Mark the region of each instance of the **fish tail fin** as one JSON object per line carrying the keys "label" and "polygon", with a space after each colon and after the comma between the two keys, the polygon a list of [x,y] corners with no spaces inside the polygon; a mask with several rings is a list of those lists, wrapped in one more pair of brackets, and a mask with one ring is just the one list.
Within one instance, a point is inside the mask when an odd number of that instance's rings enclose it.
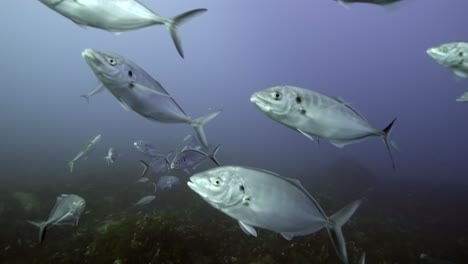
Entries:
{"label": "fish tail fin", "polygon": [[143,160],[139,160],[140,162],[144,167],[144,168],[140,177],[144,177],[147,172],[148,171],[150,166],[145,162]]}
{"label": "fish tail fin", "polygon": [[206,9],[201,8],[203,9],[195,9],[178,15],[166,21],[165,24],[168,29],[174,44],[178,52],[182,58],[184,58],[184,54],[182,48],[181,43],[178,32],[178,28],[179,26],[193,17],[199,14],[203,13],[208,10]]}
{"label": "fish tail fin", "polygon": [[388,153],[391,160],[392,166],[392,167],[394,170],[396,169],[394,159],[391,151],[390,146],[391,145],[398,150],[398,148],[394,142],[389,139],[390,136],[392,131],[393,126],[397,118],[394,118],[382,131],[382,138],[386,147]]}
{"label": "fish tail fin", "polygon": [[47,223],[49,222],[43,222],[27,221],[29,223],[39,228],[39,243],[42,243],[45,237],[46,230],[49,224]]}
{"label": "fish tail fin", "polygon": [[194,129],[197,135],[198,139],[202,144],[203,146],[208,147],[209,147],[204,131],[203,126],[204,125],[219,114],[222,111],[217,111],[195,119],[190,121],[190,124]]}
{"label": "fish tail fin", "polygon": [[80,97],[84,98],[89,105],[90,102],[90,97],[87,95],[80,95]]}
{"label": "fish tail fin", "polygon": [[360,264],[365,264],[366,254],[364,251],[360,258],[359,263]]}
{"label": "fish tail fin", "polygon": [[216,146],[212,153],[209,157],[219,168],[220,164],[217,160],[216,157],[216,155],[220,148],[221,144],[220,144]]}
{"label": "fish tail fin", "polygon": [[329,223],[327,226],[327,230],[329,234],[332,241],[334,247],[340,259],[343,263],[348,264],[348,261],[346,247],[346,243],[342,231],[342,227],[351,217],[355,212],[362,202],[360,199],[351,203],[336,213],[332,215],[329,219]]}
{"label": "fish tail fin", "polygon": [[67,164],[69,168],[71,173],[73,172],[74,166],[74,161],[73,160],[71,161],[67,161]]}

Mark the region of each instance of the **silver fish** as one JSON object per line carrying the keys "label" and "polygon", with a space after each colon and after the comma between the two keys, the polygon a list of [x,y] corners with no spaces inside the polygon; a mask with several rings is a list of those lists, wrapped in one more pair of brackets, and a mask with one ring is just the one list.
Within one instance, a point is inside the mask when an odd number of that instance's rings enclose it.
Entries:
{"label": "silver fish", "polygon": [[259,169],[236,166],[225,166],[215,168],[193,175],[187,185],[210,205],[238,221],[241,228],[248,235],[258,236],[254,227],[266,229],[281,234],[284,238],[289,240],[297,236],[302,236],[314,233],[324,228],[328,231],[339,257],[344,263],[348,263],[345,242],[341,227],[349,220],[362,201],[355,201],[330,217],[326,215],[318,203],[307,191],[298,180],[282,177],[274,173]]}
{"label": "silver fish", "polygon": [[464,78],[468,78],[468,42],[450,42],[452,43],[447,43],[427,49],[426,53],[433,59],[442,66],[448,69],[458,76]]}
{"label": "silver fish", "polygon": [[155,159],[148,163],[140,159],[140,163],[144,166],[144,168],[142,172],[141,177],[145,176],[147,172],[148,172],[150,168],[154,173],[158,174],[161,173],[165,173],[169,171],[170,166],[170,162],[168,158],[172,153],[172,151],[165,156],[161,156],[160,158]]}
{"label": "silver fish", "polygon": [[167,189],[167,188],[171,189],[173,185],[176,185],[180,183],[180,181],[178,177],[174,176],[161,176],[158,181],[157,183],[157,187],[161,189]]}
{"label": "silver fish", "polygon": [[87,49],[82,54],[83,57],[98,78],[103,84],[116,98],[125,109],[130,109],[147,119],[154,121],[165,123],[186,123],[192,126],[197,134],[198,139],[204,146],[208,147],[208,143],[202,126],[220,113],[220,111],[214,112],[202,117],[194,119],[188,116],[171,96],[166,91],[163,87],[139,66],[127,59],[117,54]]}
{"label": "silver fish", "polygon": [[89,105],[90,101],[90,97],[91,97],[96,94],[97,94],[105,90],[105,87],[100,83],[96,88],[87,94],[81,95],[80,97],[84,98],[87,102]]}
{"label": "silver fish", "polygon": [[459,96],[456,100],[458,102],[468,102],[468,92],[465,92]]}
{"label": "silver fish", "polygon": [[381,138],[385,144],[391,160],[393,169],[395,167],[394,160],[390,150],[389,143],[396,147],[389,139],[395,119],[388,124],[383,130],[377,129],[370,125],[368,121],[358,112],[348,104],[338,97],[327,96],[314,91],[292,86],[276,86],[254,93],[249,100],[256,105],[264,114],[278,122],[299,132],[311,140],[326,140],[337,147],[341,147],[364,140],[372,136],[376,136]]}
{"label": "silver fish", "polygon": [[153,201],[156,197],[153,195],[148,195],[143,197],[134,204],[134,206],[142,206],[147,205]]}
{"label": "silver fish", "polygon": [[95,150],[96,144],[100,142],[101,138],[101,134],[97,135],[97,136],[90,140],[85,144],[83,144],[78,154],[70,161],[68,161],[68,165],[71,173],[72,171],[73,173],[74,166],[74,162],[75,162],[80,159],[86,157],[93,151]]}
{"label": "silver fish", "polygon": [[119,155],[117,151],[113,148],[111,146],[108,151],[107,156],[104,157],[104,158],[106,161],[108,165],[113,164],[115,162]]}
{"label": "silver fish", "polygon": [[85,208],[86,204],[85,200],[81,197],[77,195],[71,194],[63,194],[58,197],[54,206],[47,220],[42,222],[27,221],[30,223],[38,227],[39,229],[39,242],[42,243],[44,239],[45,235],[47,229],[53,226],[66,225],[77,226],[79,221],[80,216],[83,212]]}
{"label": "silver fish", "polygon": [[110,32],[119,33],[143,28],[155,25],[165,25],[169,32],[180,56],[184,57],[180,39],[178,35],[178,29],[180,25],[195,16],[205,12],[208,9],[196,9],[178,15],[172,18],[163,18],[148,8],[143,4],[136,0],[39,0],[53,10],[81,26],[87,26],[102,29]]}
{"label": "silver fish", "polygon": [[137,141],[136,140],[133,144],[136,149],[146,155],[152,158],[155,158],[163,156],[161,152],[155,146],[148,142],[141,140]]}
{"label": "silver fish", "polygon": [[181,170],[194,168],[202,162],[207,159],[211,159],[217,166],[221,166],[220,165],[216,158],[216,155],[221,145],[218,145],[212,152],[210,155],[200,150],[194,149],[184,149],[175,156],[170,165],[170,169],[181,169]]}

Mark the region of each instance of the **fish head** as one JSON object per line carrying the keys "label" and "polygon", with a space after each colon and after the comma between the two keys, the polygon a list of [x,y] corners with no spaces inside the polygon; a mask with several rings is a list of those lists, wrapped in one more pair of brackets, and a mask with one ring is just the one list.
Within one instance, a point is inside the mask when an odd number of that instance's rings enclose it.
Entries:
{"label": "fish head", "polygon": [[86,201],[82,198],[78,196],[75,195],[72,200],[71,202],[71,206],[70,213],[71,213],[76,216],[80,216],[84,211],[86,206]]}
{"label": "fish head", "polygon": [[456,67],[462,64],[468,55],[467,52],[463,51],[463,48],[461,44],[456,42],[451,42],[453,43],[448,43],[427,49],[426,53],[442,66],[450,68]]}
{"label": "fish head", "polygon": [[226,166],[215,168],[192,175],[187,183],[189,187],[211,205],[216,208],[219,209],[230,207],[240,203],[245,195],[244,188],[244,184],[241,176],[235,167]]}
{"label": "fish head", "polygon": [[286,116],[292,112],[296,96],[296,91],[287,86],[274,86],[255,93],[251,95],[250,100],[253,103],[263,112],[267,115],[276,119]]}
{"label": "fish head", "polygon": [[101,138],[102,138],[101,134],[99,134],[92,140],[92,144],[96,144],[96,143],[100,142]]}
{"label": "fish head", "polygon": [[136,149],[140,150],[144,149],[145,143],[144,141],[140,140],[139,141],[135,141],[133,144]]}
{"label": "fish head", "polygon": [[112,87],[128,87],[128,83],[132,82],[133,72],[130,65],[126,59],[118,54],[90,49],[86,49],[81,53],[83,58],[92,70],[96,76],[107,88]]}

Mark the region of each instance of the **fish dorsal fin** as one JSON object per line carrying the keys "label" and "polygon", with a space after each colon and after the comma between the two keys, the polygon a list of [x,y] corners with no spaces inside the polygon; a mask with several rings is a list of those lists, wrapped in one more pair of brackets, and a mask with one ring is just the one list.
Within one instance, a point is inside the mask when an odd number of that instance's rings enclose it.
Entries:
{"label": "fish dorsal fin", "polygon": [[[282,177],[284,179],[292,184],[301,190],[305,195],[309,197],[309,198],[315,205],[316,206],[323,216],[323,217],[328,218],[324,211],[314,197],[309,193],[298,179]],[[282,234],[284,238],[284,236],[286,234]],[[286,236],[285,238],[287,239]]]}
{"label": "fish dorsal fin", "polygon": [[334,99],[334,100],[342,105],[343,105],[347,108],[353,112],[362,119],[367,121],[367,119],[360,113],[355,109],[348,103],[346,102],[341,98],[337,96],[330,96],[330,98]]}
{"label": "fish dorsal fin", "polygon": [[240,227],[243,232],[248,235],[253,235],[251,236],[257,237],[257,233],[254,227],[251,226],[247,224],[242,222],[243,221],[238,221]]}
{"label": "fish dorsal fin", "polygon": [[265,169],[255,168],[251,168],[253,167],[249,168],[255,170],[262,172],[276,176],[281,178],[285,178],[276,173]]}
{"label": "fish dorsal fin", "polygon": [[49,217],[49,221],[54,212],[57,208],[60,203],[61,200],[66,197],[70,195],[65,194],[61,194],[63,195],[58,196],[56,200],[56,202],[54,206],[50,212]]}

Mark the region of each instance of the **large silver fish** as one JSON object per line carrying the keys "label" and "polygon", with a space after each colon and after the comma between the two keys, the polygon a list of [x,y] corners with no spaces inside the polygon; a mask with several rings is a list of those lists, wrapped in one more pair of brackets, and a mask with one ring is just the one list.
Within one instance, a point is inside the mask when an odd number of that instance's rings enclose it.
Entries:
{"label": "large silver fish", "polygon": [[340,148],[346,145],[358,142],[372,136],[380,137],[384,142],[390,156],[393,168],[395,168],[393,157],[390,151],[389,143],[389,138],[395,119],[382,130],[374,128],[363,116],[348,104],[338,97],[327,96],[314,91],[292,86],[276,86],[254,93],[249,100],[253,103],[265,114],[276,121],[301,133],[312,140],[318,140],[323,139]]}
{"label": "large silver fish", "polygon": [[171,18],[163,18],[148,8],[143,4],[136,0],[39,0],[50,8],[81,26],[88,26],[105,30],[110,32],[119,33],[143,28],[155,25],[165,25],[169,31],[177,50],[182,58],[184,56],[180,39],[178,35],[178,29],[181,24],[193,17],[208,10],[206,9],[197,9],[186,12]]}
{"label": "large silver fish", "polygon": [[74,166],[74,162],[75,162],[80,159],[83,158],[87,157],[95,148],[97,143],[99,143],[101,139],[101,134],[97,135],[97,136],[90,140],[85,144],[83,144],[78,154],[70,161],[68,161],[68,165],[71,173],[72,171],[73,173]]}
{"label": "large silver fish", "polygon": [[220,111],[214,112],[202,117],[194,119],[188,116],[171,96],[166,91],[162,86],[140,67],[134,63],[120,55],[113,53],[87,49],[81,54],[96,76],[103,84],[116,98],[125,109],[130,109],[142,116],[153,121],[165,123],[186,123],[192,126],[197,134],[198,139],[204,146],[208,147],[208,143],[203,129],[203,125],[219,114]]}
{"label": "large silver fish", "polygon": [[452,43],[447,43],[427,49],[426,53],[438,63],[442,66],[448,69],[458,76],[464,78],[468,78],[468,42],[450,42]]}
{"label": "large silver fish", "polygon": [[254,227],[266,229],[280,234],[285,238],[289,240],[297,236],[302,236],[314,233],[322,229],[326,228],[340,259],[345,263],[348,263],[345,243],[341,228],[349,219],[360,205],[361,201],[355,201],[330,217],[326,215],[318,203],[297,180],[282,177],[274,173],[259,169],[236,166],[223,166],[193,175],[187,183],[190,188],[212,206],[238,221],[241,228],[246,234],[258,236]]}
{"label": "large silver fish", "polygon": [[54,206],[47,220],[42,222],[27,221],[30,223],[38,227],[39,229],[39,242],[42,243],[44,239],[45,235],[47,229],[53,226],[62,225],[66,225],[77,226],[79,221],[80,216],[83,212],[85,208],[86,204],[85,200],[81,197],[77,195],[71,194],[63,194],[58,197]]}

